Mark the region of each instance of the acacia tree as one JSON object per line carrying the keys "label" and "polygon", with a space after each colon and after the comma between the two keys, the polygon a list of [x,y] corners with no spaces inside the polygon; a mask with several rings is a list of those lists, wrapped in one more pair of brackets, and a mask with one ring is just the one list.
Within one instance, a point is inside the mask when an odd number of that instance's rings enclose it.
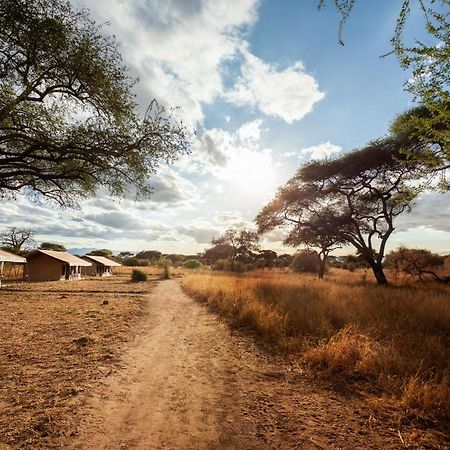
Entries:
{"label": "acacia tree", "polygon": [[39,247],[39,249],[45,250],[60,251],[65,252],[66,250],[65,246],[61,244],[49,242],[43,242]]}
{"label": "acacia tree", "polygon": [[62,206],[73,205],[78,198],[93,194],[98,186],[105,186],[111,195],[122,195],[132,187],[139,195],[151,192],[146,181],[162,161],[170,162],[188,148],[185,128],[153,100],[142,118],[139,114],[131,91],[134,83],[123,65],[116,40],[102,34],[102,27],[91,20],[86,10],[76,10],[65,0],[0,0],[0,196],[12,197],[19,192],[58,202]]}
{"label": "acacia tree", "polygon": [[263,208],[256,218],[259,233],[264,233],[279,227],[289,228],[289,232],[284,240],[284,244],[295,247],[304,246],[309,249],[316,249],[320,260],[318,275],[320,279],[324,276],[328,256],[331,251],[339,247],[342,243],[342,238],[336,231],[341,224],[341,218],[335,213],[334,199],[328,198],[322,198],[315,185],[306,183],[298,184],[298,179],[294,177],[288,182],[286,186],[279,190],[275,199]]}
{"label": "acacia tree", "polygon": [[416,161],[411,162],[403,152],[403,142],[391,137],[372,142],[362,149],[348,153],[337,159],[325,161],[314,161],[301,167],[294,178],[300,184],[305,182],[316,186],[318,199],[333,201],[339,222],[336,231],[345,242],[352,244],[372,269],[378,284],[388,284],[382,264],[388,239],[395,229],[394,224],[395,217],[410,209],[420,190],[411,186],[410,180],[422,174],[421,167]]}
{"label": "acacia tree", "polygon": [[0,242],[3,247],[7,249],[13,253],[18,254],[22,251],[25,245],[29,246],[34,244],[34,233],[31,229],[25,228],[11,227],[5,232],[0,235]]}
{"label": "acacia tree", "polygon": [[250,256],[253,251],[259,250],[259,237],[257,233],[249,230],[243,229],[238,230],[236,229],[228,229],[222,236],[212,239],[211,243],[215,246],[228,244],[233,250],[230,260],[231,259],[232,270],[234,270],[235,262],[237,259]]}

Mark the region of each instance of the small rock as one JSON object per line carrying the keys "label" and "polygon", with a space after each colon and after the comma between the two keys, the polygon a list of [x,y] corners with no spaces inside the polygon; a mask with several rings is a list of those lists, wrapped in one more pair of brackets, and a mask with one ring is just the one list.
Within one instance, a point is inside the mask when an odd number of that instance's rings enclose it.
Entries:
{"label": "small rock", "polygon": [[83,336],[83,337],[76,339],[73,340],[73,343],[80,346],[84,346],[88,345],[91,341],[91,339],[87,337]]}
{"label": "small rock", "polygon": [[108,305],[109,304],[109,300],[103,300],[102,305]]}

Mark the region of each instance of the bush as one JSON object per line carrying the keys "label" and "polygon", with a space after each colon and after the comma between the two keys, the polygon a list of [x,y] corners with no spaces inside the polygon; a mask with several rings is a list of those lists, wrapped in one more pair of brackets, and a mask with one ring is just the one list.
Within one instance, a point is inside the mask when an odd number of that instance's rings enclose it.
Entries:
{"label": "bush", "polygon": [[161,276],[161,279],[170,279],[170,267],[173,263],[171,259],[166,257],[161,257],[158,262],[157,265],[163,268],[163,272]]}
{"label": "bush", "polygon": [[138,258],[134,257],[128,257],[123,260],[123,265],[128,266],[137,266],[139,265],[139,261]]}
{"label": "bush", "polygon": [[147,281],[147,274],[144,272],[138,269],[134,269],[132,272],[131,277],[132,281],[138,282]]}
{"label": "bush", "polygon": [[441,278],[436,274],[435,270],[439,269],[444,267],[444,258],[438,254],[434,254],[428,250],[422,249],[411,249],[404,247],[400,247],[398,250],[390,252],[386,257],[385,262],[385,266],[391,269],[398,274],[402,272],[411,277],[422,279],[427,276],[431,276],[438,280]]}
{"label": "bush", "polygon": [[231,262],[227,259],[219,259],[212,265],[213,270],[224,271],[229,271],[231,268]]}
{"label": "bush", "polygon": [[201,262],[195,259],[188,259],[183,263],[183,267],[189,269],[197,269],[201,267]]}
{"label": "bush", "polygon": [[316,252],[306,251],[306,250],[297,253],[294,257],[291,266],[294,271],[300,273],[306,272],[313,273],[318,273],[320,268],[320,262],[318,254]]}

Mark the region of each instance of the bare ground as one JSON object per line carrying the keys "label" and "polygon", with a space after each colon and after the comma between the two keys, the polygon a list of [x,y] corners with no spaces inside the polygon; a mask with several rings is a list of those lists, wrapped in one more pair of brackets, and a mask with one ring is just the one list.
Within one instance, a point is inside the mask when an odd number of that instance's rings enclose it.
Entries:
{"label": "bare ground", "polygon": [[[371,449],[417,448],[417,433],[413,430],[396,427],[368,406],[363,399],[354,394],[333,391],[302,372],[301,368],[288,365],[265,353],[255,346],[252,340],[237,331],[233,331],[205,308],[183,293],[177,280],[171,280],[160,283],[147,298],[149,313],[135,342],[127,348],[122,359],[123,369],[105,377],[102,385],[93,390],[81,415],[76,437],[66,442],[67,446],[74,449],[267,449],[350,449],[354,448]],[[430,441],[429,447],[444,448]],[[422,448],[426,446],[424,439],[420,439]]]}
{"label": "bare ground", "polygon": [[[78,418],[76,413],[83,404],[86,395],[109,373],[120,368],[120,357],[127,341],[133,338],[137,324],[142,320],[146,305],[145,296],[125,292],[141,290],[136,285],[125,281],[113,284],[103,283],[101,293],[93,293],[91,279],[73,282],[36,283],[0,290],[0,449],[11,448],[42,449],[59,448],[75,433]],[[149,282],[146,287],[147,293],[152,286]]]}

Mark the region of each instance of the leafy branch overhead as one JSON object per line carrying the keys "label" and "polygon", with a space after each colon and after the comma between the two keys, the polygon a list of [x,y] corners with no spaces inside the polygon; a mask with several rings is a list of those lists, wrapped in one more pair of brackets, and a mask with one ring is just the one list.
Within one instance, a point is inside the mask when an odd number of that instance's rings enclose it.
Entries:
{"label": "leafy branch overhead", "polygon": [[143,117],[139,114],[132,92],[134,81],[129,76],[122,62],[115,39],[102,35],[102,27],[93,22],[85,10],[76,10],[68,3],[61,0],[0,0],[0,196],[13,196],[18,192],[55,201],[63,206],[72,205],[80,198],[93,194],[98,186],[105,186],[112,195],[122,195],[132,187],[139,194],[149,194],[147,180],[161,162],[171,162],[180,154],[188,151],[187,131],[176,119],[153,99]]}
{"label": "leafy branch overhead", "polygon": [[[400,0],[399,5],[399,11],[395,28],[391,39],[392,49],[387,55],[394,53],[403,69],[409,71],[409,75],[405,85],[405,90],[413,95],[415,99],[421,106],[426,108],[426,114],[421,114],[420,120],[415,120],[414,127],[417,135],[423,135],[440,144],[448,160],[450,160],[450,95],[449,91],[450,83],[450,0]],[[343,46],[343,28],[354,8],[359,3],[355,0],[319,0],[318,9],[325,7],[328,2],[333,3],[341,17],[339,25],[339,41]],[[405,39],[409,17],[414,6],[421,12],[425,30],[422,38],[416,38],[412,43],[407,43]]]}

